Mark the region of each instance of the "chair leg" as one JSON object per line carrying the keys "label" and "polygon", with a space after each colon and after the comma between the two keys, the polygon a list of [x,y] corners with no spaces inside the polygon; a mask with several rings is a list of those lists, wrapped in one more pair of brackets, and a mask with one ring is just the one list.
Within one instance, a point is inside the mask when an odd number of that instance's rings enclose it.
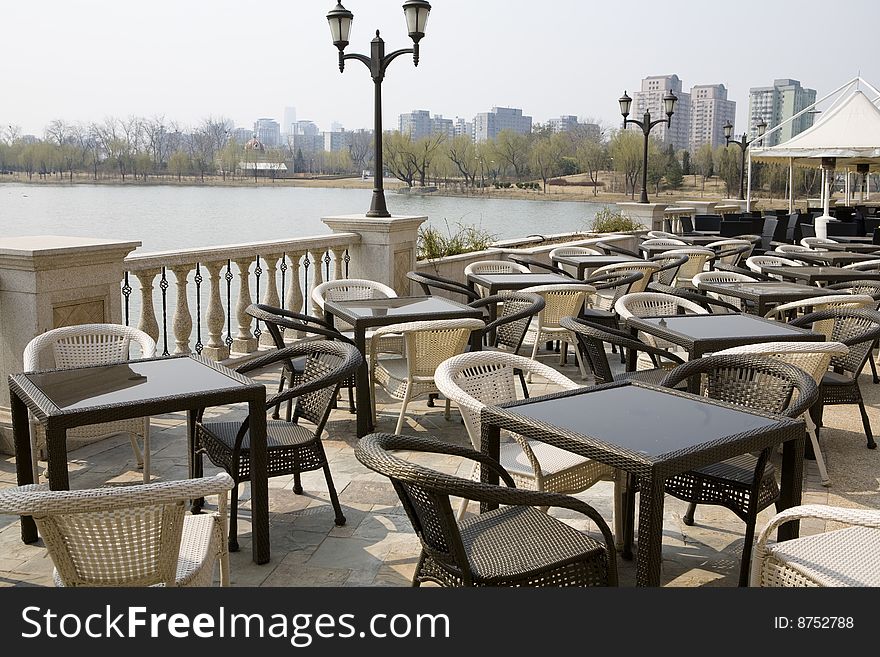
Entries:
{"label": "chair leg", "polygon": [[687,510],[683,516],[682,519],[685,525],[690,526],[694,525],[694,516],[697,504],[691,501],[688,506]]}
{"label": "chair leg", "polygon": [[820,475],[821,482],[823,486],[830,486],[831,482],[827,472],[826,466],[822,452],[818,442],[818,437],[815,425],[809,413],[805,413],[804,418],[807,425],[807,430],[813,450],[813,452]]}
{"label": "chair leg", "polygon": [[872,434],[870,423],[864,404],[863,400],[860,400],[858,404],[867,441],[867,445],[868,449],[875,449],[877,445]]}
{"label": "chair leg", "polygon": [[525,376],[522,370],[516,370],[518,376],[520,381],[524,397],[524,399],[529,399],[529,394]]}
{"label": "chair leg", "polygon": [[295,472],[294,475],[294,488],[293,486],[294,493],[298,495],[303,493],[303,488],[301,484],[301,475],[299,472]]}
{"label": "chair leg", "polygon": [[447,397],[445,404],[445,411],[444,416],[447,421],[450,420],[451,403],[449,399]]}
{"label": "chair leg", "polygon": [[623,549],[624,543],[625,512],[624,507],[625,481],[626,474],[622,471],[617,471],[614,476],[613,511],[614,534],[615,540],[615,547],[619,550]]}
{"label": "chair leg", "polygon": [[331,501],[335,514],[335,524],[338,526],[342,526],[346,524],[346,519],[342,512],[337,493],[334,486],[331,475],[329,465],[325,462],[323,469]]}
{"label": "chair leg", "polygon": [[230,552],[235,552],[239,551],[239,546],[237,538],[237,522],[238,500],[238,483],[231,489],[229,517],[229,527],[228,548]]}
{"label": "chair leg", "polygon": [[[749,519],[746,523],[741,561],[739,580],[738,586],[747,588],[749,580],[749,572],[751,561],[751,556],[753,548],[757,510],[750,509],[749,515]],[[755,500],[751,503],[756,504]]]}
{"label": "chair leg", "polygon": [[875,361],[873,353],[873,346],[869,353],[869,362],[872,374],[873,383],[876,384],[880,383],[880,379],[877,372]]}
{"label": "chair leg", "polygon": [[[533,361],[537,361],[537,356],[538,346],[540,338],[540,332],[536,336],[532,348],[531,358]],[[532,383],[532,375],[531,371],[526,375],[526,379],[528,383]]]}
{"label": "chair leg", "polygon": [[405,415],[406,410],[410,399],[411,389],[411,385],[408,383],[405,391],[401,409],[395,431],[396,434],[400,434],[403,426]]}
{"label": "chair leg", "polygon": [[349,383],[348,388],[349,408],[349,412],[354,415],[356,412],[355,402],[354,387],[352,383]]}

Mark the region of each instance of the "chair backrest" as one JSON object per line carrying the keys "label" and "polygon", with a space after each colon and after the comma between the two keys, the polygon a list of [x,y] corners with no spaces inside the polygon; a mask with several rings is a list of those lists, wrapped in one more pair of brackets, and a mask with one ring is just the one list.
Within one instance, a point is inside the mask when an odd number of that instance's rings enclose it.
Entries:
{"label": "chair backrest", "polygon": [[284,333],[288,330],[292,331],[297,338],[315,339],[317,337],[354,344],[353,340],[341,333],[324,320],[307,314],[297,313],[281,308],[265,304],[252,304],[244,310],[248,315],[263,323],[271,336],[277,349],[285,348]]}
{"label": "chair backrest", "polygon": [[110,586],[133,587],[175,584],[184,518],[191,499],[218,494],[220,502],[218,509],[225,535],[226,494],[234,485],[229,474],[221,473],[209,478],[164,481],[156,483],[86,489],[49,491],[46,485],[31,485],[0,489],[0,514],[31,515],[34,519],[61,581],[65,586]]}
{"label": "chair backrest", "polygon": [[645,317],[668,316],[680,314],[709,314],[706,309],[691,301],[669,294],[654,292],[640,292],[622,296],[615,304],[615,310],[623,320],[633,317]]}
{"label": "chair backrest", "polygon": [[880,281],[876,280],[869,280],[856,280],[831,284],[826,286],[826,289],[841,290],[847,291],[851,294],[865,294],[873,297],[876,301],[880,301]]}
{"label": "chair backrest", "polygon": [[529,273],[529,268],[523,265],[507,260],[485,260],[471,263],[465,267],[464,271],[465,277],[469,274],[485,274],[508,273]]}
{"label": "chair backrest", "polygon": [[397,293],[391,288],[381,282],[363,279],[338,279],[324,282],[314,287],[311,296],[314,303],[323,310],[326,300],[339,301],[397,297]]}
{"label": "chair backrest", "polygon": [[594,279],[609,274],[614,274],[622,272],[637,272],[643,275],[642,279],[633,283],[630,291],[644,291],[650,281],[652,276],[658,271],[661,265],[657,262],[652,260],[650,261],[639,260],[629,262],[615,263],[598,268],[593,271],[590,277]]}
{"label": "chair backrest", "polygon": [[722,220],[721,215],[711,214],[696,214],[693,219],[693,225],[697,231],[706,231],[710,232],[715,231],[719,231]]}
{"label": "chair backrest", "polygon": [[715,355],[747,355],[764,356],[778,359],[804,370],[819,384],[829,365],[832,357],[845,356],[849,350],[847,346],[838,342],[771,342],[739,346],[715,352]]}
{"label": "chair backrest", "polygon": [[683,233],[692,233],[694,230],[694,225],[693,221],[690,216],[686,215],[681,215],[679,218],[679,222]]}
{"label": "chair backrest", "polygon": [[596,292],[596,288],[587,284],[561,284],[559,285],[542,285],[527,288],[523,291],[540,295],[545,301],[545,308],[538,313],[538,325],[543,328],[554,328],[559,327],[559,322],[562,317],[580,314],[584,304],[588,297],[592,297]]}
{"label": "chair backrest", "polygon": [[574,389],[581,386],[550,367],[526,357],[500,352],[470,352],[449,357],[436,368],[435,382],[439,391],[458,406],[473,446],[478,451],[481,447],[481,427],[480,414],[483,408],[489,405],[497,405],[516,400],[519,388],[516,371],[536,375],[564,389]]}
{"label": "chair backrest", "polygon": [[822,250],[822,246],[826,244],[838,244],[835,240],[824,238],[814,237],[805,237],[800,240],[801,245],[806,246],[812,248],[816,250]]}
{"label": "chair backrest", "polygon": [[592,299],[594,308],[611,311],[618,298],[633,291],[633,287],[641,282],[645,276],[642,272],[629,270],[619,270],[591,276],[583,282],[595,286],[596,294]]}
{"label": "chair backrest", "polygon": [[761,249],[765,251],[770,249],[771,242],[774,240],[775,235],[779,221],[776,217],[770,217],[764,216],[761,234]]}
{"label": "chair backrest", "polygon": [[683,281],[691,281],[694,275],[704,270],[707,263],[715,259],[716,255],[713,250],[703,247],[692,247],[688,248],[676,248],[665,252],[666,255],[684,255],[688,257],[688,261],[679,268],[675,283],[679,284]]}
{"label": "chair backrest", "polygon": [[700,283],[719,283],[742,282],[757,282],[755,278],[739,273],[721,270],[715,270],[707,272],[701,272],[694,276],[693,281],[697,287]]}
{"label": "chair backrest", "polygon": [[647,236],[650,239],[668,239],[679,240],[681,236],[669,232],[657,230],[648,231]]}
{"label": "chair backrest", "polygon": [[511,261],[524,266],[528,267],[531,272],[533,268],[558,274],[572,278],[576,277],[576,268],[571,268],[567,269],[550,264],[532,256],[508,253],[507,257]]}
{"label": "chair backrest", "polygon": [[695,376],[701,376],[701,394],[712,399],[774,414],[798,417],[819,399],[819,390],[814,378],[800,368],[765,356],[741,355],[712,355],[692,360],[673,369],[660,384],[665,387],[674,387]]}
{"label": "chair backrest", "polygon": [[465,284],[458,281],[435,274],[426,272],[409,271],[407,274],[408,279],[419,284],[422,290],[425,295],[431,295],[437,290],[463,295],[469,301],[474,301],[479,299],[480,295]]}
{"label": "chair backrest", "polygon": [[801,316],[788,323],[793,326],[806,327],[829,320],[835,321],[827,341],[844,343],[850,349],[845,356],[833,356],[830,367],[837,368],[857,377],[866,363],[874,343],[880,336],[880,312],[874,310],[851,308],[830,308]]}
{"label": "chair backrest", "polygon": [[374,338],[389,332],[403,334],[406,348],[408,375],[413,380],[433,380],[434,372],[441,362],[454,355],[464,352],[472,331],[482,331],[486,324],[480,319],[442,319],[395,324],[381,328],[374,333]]}
{"label": "chair backrest", "polygon": [[732,240],[728,243],[716,243],[708,246],[715,251],[714,263],[723,263],[733,265],[737,265],[744,259],[750,256],[755,247],[751,242],[744,240]]}
{"label": "chair backrest", "polygon": [[[765,314],[766,318],[778,319],[782,321],[789,317],[796,316],[799,311],[817,311],[835,308],[860,308],[877,309],[877,302],[871,295],[845,295],[837,294],[835,295],[822,295],[778,305]],[[833,325],[833,319],[826,322],[819,322],[813,327],[815,331],[829,336]]]}
{"label": "chair backrest", "polygon": [[809,247],[797,244],[783,244],[777,246],[774,250],[774,252],[786,254],[794,254],[807,252],[808,253],[815,253],[815,250]]}
{"label": "chair backrest", "polygon": [[791,259],[773,255],[765,254],[766,255],[751,256],[746,261],[746,266],[751,270],[762,274],[763,267],[773,267],[800,266],[801,263]]}
{"label": "chair backrest", "polygon": [[494,331],[494,342],[491,346],[508,350],[513,354],[517,353],[523,342],[528,330],[531,319],[545,307],[545,301],[543,297],[537,294],[521,291],[505,291],[469,304],[473,307],[483,307],[492,304],[498,304],[499,311],[495,320],[485,325],[482,333],[488,338]]}
{"label": "chair backrest", "polygon": [[551,250],[548,255],[551,261],[555,261],[559,257],[563,257],[585,255],[603,255],[603,251],[599,249],[581,246],[561,246]]}
{"label": "chair backrest", "polygon": [[131,359],[130,348],[133,342],[139,346],[142,358],[150,358],[155,355],[156,343],[148,334],[138,329],[116,324],[82,324],[53,329],[35,337],[26,345],[23,355],[23,363],[24,371],[32,371],[40,369],[40,353],[50,348],[54,357],[54,367],[60,369],[107,364]]}
{"label": "chair backrest", "polygon": [[785,240],[793,244],[796,240],[796,230],[799,223],[800,215],[799,213],[792,213],[788,215]]}
{"label": "chair backrest", "polygon": [[799,222],[798,225],[802,238],[812,238],[816,237],[815,232],[815,226],[811,223],[803,222]]}
{"label": "chair backrest", "polygon": [[[656,263],[660,267],[653,274],[653,281],[666,285],[673,286],[683,265],[687,263],[689,259],[687,255],[680,255],[661,253],[650,258],[650,262]],[[648,282],[640,289],[633,289],[632,292],[643,291],[647,288]]]}
{"label": "chair backrest", "polygon": [[641,246],[668,246],[672,247],[683,246],[687,246],[687,243],[681,240],[673,238],[650,238],[641,242]]}
{"label": "chair backrest", "polygon": [[843,268],[861,271],[875,271],[880,270],[880,258],[874,259],[857,262],[845,265]]}

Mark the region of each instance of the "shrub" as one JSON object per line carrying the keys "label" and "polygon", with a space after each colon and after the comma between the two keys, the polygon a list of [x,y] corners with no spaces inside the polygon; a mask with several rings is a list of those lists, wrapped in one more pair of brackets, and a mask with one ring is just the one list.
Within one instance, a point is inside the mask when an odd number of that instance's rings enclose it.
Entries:
{"label": "shrub", "polygon": [[454,232],[450,227],[448,221],[444,220],[447,228],[445,236],[438,228],[431,226],[420,228],[418,236],[417,253],[417,259],[433,259],[470,252],[484,250],[490,246],[498,237],[481,228],[471,225],[465,225],[459,222],[455,224],[456,228]]}
{"label": "shrub", "polygon": [[591,228],[594,232],[601,233],[623,232],[641,230],[645,227],[619,210],[616,210],[608,206],[603,206],[596,214],[592,221]]}

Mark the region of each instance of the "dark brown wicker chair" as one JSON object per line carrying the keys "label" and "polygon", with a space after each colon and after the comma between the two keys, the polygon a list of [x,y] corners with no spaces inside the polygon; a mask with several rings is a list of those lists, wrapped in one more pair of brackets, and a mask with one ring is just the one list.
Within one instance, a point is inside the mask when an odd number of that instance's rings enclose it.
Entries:
{"label": "dark brown wicker chair", "polygon": [[[516,489],[512,478],[497,461],[472,449],[431,438],[376,433],[364,437],[356,444],[355,455],[362,464],[390,479],[422,544],[422,552],[412,580],[413,586],[429,581],[445,586],[518,586],[541,587],[570,586],[617,586],[617,566],[613,535],[605,521],[593,507],[575,498],[562,494]],[[473,460],[496,473],[506,486],[487,484],[446,474],[405,460],[391,453],[396,450],[451,455]],[[603,536],[597,540],[544,512],[541,507],[565,508],[579,513],[595,523]],[[452,496],[502,505],[499,509],[457,521],[450,500]]]}
{"label": "dark brown wicker chair", "polygon": [[[341,382],[352,376],[364,359],[354,345],[328,340],[313,340],[276,350],[248,362],[236,369],[240,373],[247,373],[278,363],[288,363],[300,357],[307,357],[300,383],[266,400],[266,410],[270,409],[290,399],[296,399],[292,421],[267,420],[267,468],[269,477],[294,474],[294,493],[301,494],[300,474],[323,468],[337,525],[343,525],[345,521],[332,480],[321,438],[323,430]],[[236,485],[232,490],[230,512],[229,549],[238,550],[237,528],[238,484],[250,478],[250,460],[249,421],[216,421],[203,419],[203,410],[198,413],[195,430],[197,454],[196,475],[200,475],[202,454],[206,454],[213,463],[229,473]],[[311,423],[313,427],[299,425],[301,419]]]}
{"label": "dark brown wicker chair", "polygon": [[439,275],[420,272],[411,271],[406,274],[408,279],[419,284],[425,295],[432,295],[435,289],[462,295],[466,298],[468,302],[479,300],[481,297],[476,291],[470,288],[465,284]]}
{"label": "dark brown wicker chair", "polygon": [[673,255],[659,254],[650,258],[650,261],[660,263],[660,268],[653,273],[652,281],[667,285],[673,285],[677,277],[679,270],[684,264],[688,262],[688,257],[685,255]]}
{"label": "dark brown wicker chair", "polygon": [[544,308],[546,303],[543,297],[535,293],[519,291],[506,291],[486,297],[468,304],[474,308],[487,308],[494,304],[498,304],[499,313],[495,319],[491,321],[486,317],[487,324],[482,331],[484,348],[507,351],[514,354],[518,353],[529,328],[530,320]]}
{"label": "dark brown wicker chair", "polygon": [[[583,360],[590,365],[597,384],[608,383],[617,380],[637,380],[650,383],[659,383],[674,366],[684,362],[681,358],[660,348],[648,345],[629,333],[588,321],[582,318],[566,317],[561,320],[560,324],[574,333],[577,339],[579,352]],[[605,348],[606,343],[618,347],[621,351],[628,349],[648,354],[656,365],[655,369],[621,373],[615,376],[610,366]],[[662,367],[665,361],[668,367]]]}
{"label": "dark brown wicker chair", "polygon": [[869,449],[875,449],[876,445],[858,382],[859,377],[869,359],[874,344],[880,337],[880,312],[865,309],[845,308],[833,308],[807,314],[790,321],[789,325],[802,327],[809,326],[818,321],[834,320],[829,341],[841,342],[850,348],[846,356],[833,358],[830,365],[831,369],[823,378],[820,385],[820,401],[811,412],[817,427],[821,427],[824,405],[858,404]]}
{"label": "dark brown wicker chair", "polygon": [[614,242],[600,241],[591,246],[601,250],[608,255],[620,255],[633,257],[641,259],[642,255],[639,253],[620,246]]}
{"label": "dark brown wicker chair", "polygon": [[[665,387],[675,387],[695,377],[702,378],[704,394],[710,398],[766,412],[797,418],[816,402],[819,392],[813,378],[801,369],[775,359],[742,355],[715,355],[692,360],[671,371],[660,384]],[[771,447],[756,455],[746,454],[666,479],[665,492],[690,504],[682,522],[692,526],[696,504],[723,505],[746,523],[740,571],[739,586],[747,586],[757,514],[778,500],[779,492],[774,466],[769,461]],[[627,522],[631,524],[634,507],[629,503]]]}

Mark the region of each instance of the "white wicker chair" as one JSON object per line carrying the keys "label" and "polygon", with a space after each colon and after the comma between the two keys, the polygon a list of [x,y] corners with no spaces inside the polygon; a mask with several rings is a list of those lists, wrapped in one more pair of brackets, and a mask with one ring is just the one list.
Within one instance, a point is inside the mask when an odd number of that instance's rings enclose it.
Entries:
{"label": "white wicker chair", "polygon": [[675,248],[665,252],[664,255],[684,255],[688,256],[688,261],[682,265],[678,272],[676,277],[675,286],[680,287],[693,287],[693,276],[705,270],[708,263],[715,258],[716,253],[711,249],[703,247],[690,247],[686,248]]}
{"label": "white wicker chair", "polygon": [[[763,267],[771,267],[802,266],[803,263],[788,258],[767,254],[748,257],[746,261],[746,266],[752,271],[759,273],[763,273]],[[773,277],[782,280],[782,277],[774,274]]]}
{"label": "white wicker chair", "polygon": [[[464,276],[466,280],[469,274],[487,274],[510,273],[530,273],[530,268],[524,265],[508,260],[484,260],[468,264],[464,269]],[[481,296],[487,296],[488,292],[483,286],[477,285],[475,287]]]}
{"label": "white wicker chair", "polygon": [[816,250],[806,246],[794,244],[781,244],[776,246],[774,250],[775,253],[789,254],[806,253],[815,253]]}
{"label": "white wicker chair", "polygon": [[752,254],[755,244],[749,240],[737,238],[731,238],[727,239],[722,239],[705,245],[705,247],[714,250],[718,256],[715,260],[716,263],[720,263],[732,265],[737,265],[743,260]]}
{"label": "white wicker chair", "polygon": [[805,237],[800,240],[801,245],[808,247],[815,250],[826,250],[821,247],[826,244],[834,244],[839,243],[834,240],[825,238],[815,237]]}
{"label": "white wicker chair", "polygon": [[880,259],[873,259],[864,261],[851,263],[843,266],[843,268],[847,269],[863,271],[873,271],[880,270]]}
{"label": "white wicker chair", "polygon": [[[374,338],[379,338],[387,334],[401,334],[405,342],[405,355],[378,359],[379,350],[376,339],[372,341],[370,351],[371,399],[374,425],[376,420],[376,386],[381,385],[391,397],[403,401],[394,433],[401,433],[407,407],[411,399],[419,396],[439,393],[434,378],[434,372],[441,362],[452,356],[464,352],[472,331],[484,329],[484,321],[477,319],[447,319],[402,323],[379,328],[374,332]],[[445,414],[448,420],[450,405],[447,398]]]}
{"label": "white wicker chair", "polygon": [[[642,292],[623,295],[615,304],[615,309],[624,324],[629,317],[647,317],[670,316],[682,314],[709,314],[708,310],[689,300],[669,294],[652,292]],[[639,332],[639,338],[645,342],[659,348],[675,350],[677,355],[686,359],[687,355],[676,345],[651,335]],[[651,369],[656,367],[645,354],[639,354],[637,362],[637,369]]]}
{"label": "white wicker chair", "polygon": [[[311,294],[312,301],[323,313],[326,301],[337,301],[360,300],[383,298],[394,298],[398,296],[395,290],[381,282],[365,279],[338,279],[324,282],[314,287]],[[403,353],[403,341],[401,337],[392,334],[384,336],[379,346],[382,352],[393,353]],[[333,326],[348,337],[354,337],[350,326],[336,319]],[[366,346],[369,351],[373,332],[366,331]]]}
{"label": "white wicker chair", "polygon": [[[517,400],[517,371],[533,374],[565,390],[577,389],[579,385],[550,367],[524,357],[511,354],[492,352],[472,352],[451,357],[440,364],[435,373],[436,385],[446,397],[457,404],[474,449],[481,450],[481,427],[480,412],[486,407]],[[622,515],[620,511],[621,495],[617,471],[612,467],[538,441],[529,440],[517,434],[509,433],[511,440],[501,442],[499,461],[511,475],[519,488],[573,494],[588,489],[600,480],[615,480],[615,537],[622,542]],[[468,500],[462,500],[459,510],[459,519],[466,512]],[[478,478],[479,467],[475,465],[474,474]]]}
{"label": "white wicker chair", "polygon": [[647,233],[647,239],[671,239],[680,241],[680,236],[669,232],[657,230],[652,230]]}
{"label": "white wicker chair", "polygon": [[[150,358],[155,355],[156,343],[151,337],[139,329],[115,324],[82,324],[50,330],[34,338],[27,344],[23,354],[23,368],[26,372],[49,368],[64,369],[126,361],[135,356],[131,352],[132,342],[138,346],[141,358]],[[149,417],[145,417],[77,427],[67,431],[68,439],[92,439],[111,436],[121,433],[129,433],[132,447],[138,467],[143,469],[144,484],[150,481]],[[34,481],[39,482],[37,462],[41,451],[45,444],[45,429],[32,417],[30,422]],[[138,445],[137,436],[143,437],[143,452]],[[45,358],[44,353],[50,351],[54,359]]]}
{"label": "white wicker chair", "polygon": [[[730,272],[722,270],[715,270],[707,272],[702,272],[695,275],[692,279],[694,286],[698,288],[700,283],[725,283],[748,282],[756,282],[758,279],[736,272]],[[744,310],[744,303],[742,299],[707,291],[707,296],[729,303]]]}
{"label": "white wicker chair", "polygon": [[[880,511],[873,509],[860,509],[821,505],[803,505],[790,508],[776,514],[759,533],[752,562],[750,586],[755,587],[880,587],[880,560],[875,558],[876,547],[880,542]],[[776,543],[770,543],[770,535],[785,522],[812,518],[850,526]]]}
{"label": "white wicker chair", "polygon": [[[100,488],[51,492],[46,484],[0,489],[0,514],[33,516],[55,567],[55,586],[77,587],[212,586],[215,568],[219,560],[221,586],[229,585],[229,571],[227,533],[227,493],[233,486],[233,479],[224,472],[209,478],[179,480],[129,486],[108,486]],[[217,514],[187,514],[189,500],[211,495],[219,496]]]}
{"label": "white wicker chair", "polygon": [[604,252],[598,249],[582,246],[561,246],[553,249],[549,252],[548,256],[550,260],[555,266],[559,267],[576,278],[578,274],[578,268],[562,263],[557,262],[557,258],[562,257],[588,255],[604,255]]}
{"label": "white wicker chair", "polygon": [[640,244],[640,246],[667,246],[673,248],[680,246],[686,247],[688,243],[676,238],[650,238],[643,240]]}
{"label": "white wicker chair", "polygon": [[575,347],[575,355],[582,377],[587,378],[587,372],[576,348],[577,343],[576,338],[571,331],[561,326],[560,321],[563,317],[579,315],[585,303],[596,294],[596,288],[587,284],[561,284],[559,285],[541,285],[527,288],[523,291],[539,294],[545,301],[545,307],[538,314],[529,332],[533,337],[531,359],[536,360],[539,346],[542,341],[560,340],[560,363],[565,363],[569,344]]}
{"label": "white wicker chair", "polygon": [[591,278],[598,277],[610,273],[619,273],[622,271],[630,271],[642,273],[642,279],[634,283],[629,290],[632,292],[642,292],[646,290],[654,275],[661,267],[660,263],[653,261],[634,261],[626,262],[616,263],[597,268],[591,273]]}
{"label": "white wicker chair", "polygon": [[[718,355],[731,354],[764,355],[784,361],[800,368],[808,373],[819,385],[833,357],[846,355],[849,350],[847,346],[839,342],[773,342],[740,346],[717,352]],[[819,443],[815,424],[808,411],[802,416],[805,421],[823,486],[830,486],[830,481],[821,449]]]}

